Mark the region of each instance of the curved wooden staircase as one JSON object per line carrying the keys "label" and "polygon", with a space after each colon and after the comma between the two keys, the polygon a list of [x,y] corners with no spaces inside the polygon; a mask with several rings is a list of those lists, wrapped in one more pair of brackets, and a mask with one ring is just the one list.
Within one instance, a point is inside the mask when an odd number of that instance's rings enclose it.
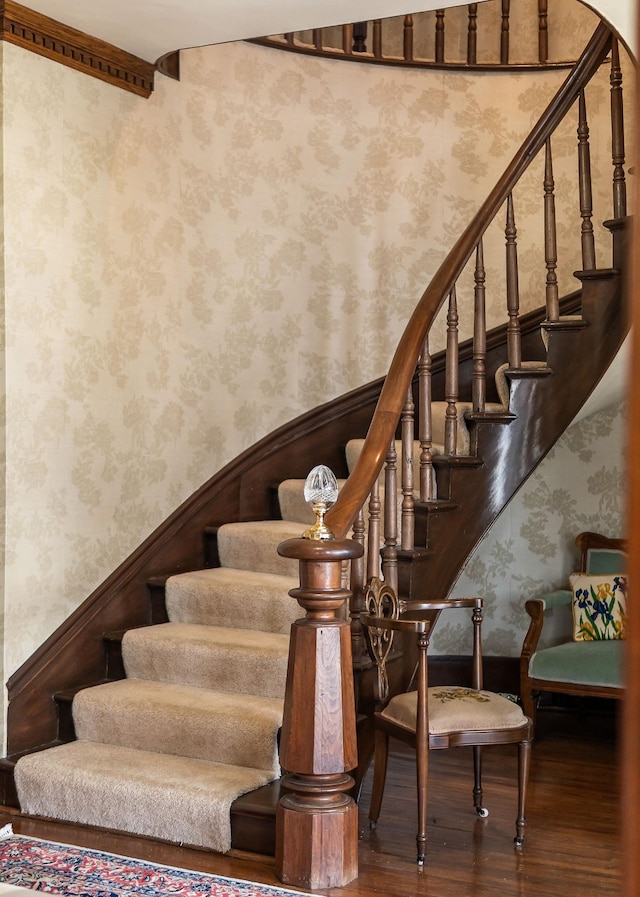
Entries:
{"label": "curved wooden staircase", "polygon": [[[236,623],[241,610],[230,610],[224,599],[242,556],[246,574],[280,577],[275,593],[296,585],[295,564],[264,566],[283,538],[301,535],[303,519],[281,521],[275,492],[280,481],[304,477],[313,465],[324,462],[348,480],[327,519],[340,539],[355,525],[355,539],[375,547],[364,564],[352,563],[352,625],[358,710],[364,721],[375,699],[373,663],[365,656],[358,620],[366,580],[380,574],[404,599],[445,598],[464,561],[513,494],[553,445],[602,377],[624,338],[627,326],[623,300],[626,217],[620,122],[614,123],[614,213],[609,225],[613,246],[611,267],[596,268],[587,181],[588,143],[580,138],[583,266],[580,291],[559,302],[555,277],[553,187],[550,142],[554,129],[586,87],[612,46],[610,34],[601,26],[563,86],[426,291],[404,334],[388,377],[302,417],[258,443],[200,489],[96,591],[9,681],[8,756],[1,762],[1,801],[8,806],[27,806],[33,814],[72,819],[32,795],[45,794],[37,775],[51,781],[50,794],[75,788],[79,743],[103,738],[128,751],[145,751],[141,767],[157,764],[162,779],[178,763],[174,723],[165,726],[167,742],[154,748],[143,729],[129,742],[134,725],[115,726],[131,710],[119,710],[110,723],[85,722],[81,705],[92,685],[122,693],[124,679],[169,683],[188,691],[191,703],[211,690],[229,694],[233,686],[219,683],[219,676],[187,681],[159,672],[155,642],[179,630],[193,638],[183,649],[185,676],[192,673],[197,628],[233,631],[284,632],[295,613],[280,610],[277,624]],[[545,221],[546,307],[531,315],[519,316],[516,243],[512,192],[533,157],[546,146]],[[506,202],[507,325],[487,334],[483,328],[485,283],[481,236]],[[273,808],[277,785],[236,800],[231,809],[230,846],[260,852],[273,851]],[[219,598],[192,599],[187,616],[166,592],[168,578],[203,570],[228,570]],[[471,258],[474,269],[475,337],[458,346],[456,283]],[[430,357],[426,337],[439,309],[448,302],[447,351]],[[174,830],[136,829],[151,837],[172,839],[211,848],[212,842],[190,838],[186,827]],[[614,116],[621,100],[617,46],[613,43],[611,78]],[[185,777],[195,776],[197,763],[217,762],[217,741],[185,766]],[[82,816],[82,824],[126,828],[110,806],[110,816]],[[348,440],[366,439],[350,472],[343,449]],[[169,810],[186,788],[182,778],[159,804]],[[363,721],[360,742],[361,773],[369,755],[368,729]],[[107,807],[113,777],[91,793]],[[381,511],[376,482],[384,477],[387,512]],[[284,695],[284,674],[281,679],[264,698]],[[146,667],[130,646],[145,643]],[[259,528],[262,548],[247,538],[247,521],[252,534]],[[228,547],[238,533],[245,541],[239,551]],[[582,100],[579,104],[579,133],[586,130]],[[280,720],[277,711],[272,718],[274,746]],[[206,648],[201,667],[208,668],[212,656]],[[262,781],[277,777],[277,761]],[[150,685],[138,706],[149,706]],[[287,656],[281,642],[276,667]],[[273,594],[265,617],[280,599]],[[225,621],[214,609],[225,604]],[[254,674],[261,686],[267,673]],[[204,573],[199,581],[220,578]],[[468,448],[460,439],[468,431]]]}

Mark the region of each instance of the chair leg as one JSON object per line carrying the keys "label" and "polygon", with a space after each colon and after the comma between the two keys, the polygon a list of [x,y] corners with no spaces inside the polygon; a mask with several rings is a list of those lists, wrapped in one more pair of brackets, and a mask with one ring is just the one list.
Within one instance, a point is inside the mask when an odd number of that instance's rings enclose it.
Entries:
{"label": "chair leg", "polygon": [[417,863],[420,868],[425,862],[427,843],[427,835],[426,831],[427,823],[428,781],[429,751],[428,744],[422,747],[418,744],[416,750],[417,791],[418,805],[418,832],[416,837],[417,853]]}
{"label": "chair leg", "polygon": [[526,825],[525,812],[526,796],[528,784],[531,752],[531,740],[527,739],[518,744],[518,816],[516,822],[516,835],[514,841],[517,846],[523,845]]}
{"label": "chair leg", "polygon": [[489,811],[483,805],[482,772],[482,748],[477,745],[473,747],[474,775],[474,785],[473,794],[474,806],[478,815],[482,818],[488,817]]}
{"label": "chair leg", "polygon": [[369,812],[370,828],[375,829],[380,813],[383,795],[386,779],[388,760],[388,747],[389,739],[387,733],[376,729],[375,734],[374,763],[374,771],[371,800]]}

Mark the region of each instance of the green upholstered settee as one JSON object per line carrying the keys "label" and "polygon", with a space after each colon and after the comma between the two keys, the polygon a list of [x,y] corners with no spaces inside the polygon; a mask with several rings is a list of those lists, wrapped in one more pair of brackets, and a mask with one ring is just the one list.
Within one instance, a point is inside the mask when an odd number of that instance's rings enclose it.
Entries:
{"label": "green upholstered settee", "polygon": [[[520,666],[521,696],[524,712],[535,721],[536,701],[534,695],[540,692],[557,692],[575,695],[620,698],[623,694],[623,658],[624,640],[612,639],[588,641],[574,641],[572,637],[572,590],[559,590],[526,601],[525,608],[531,619],[523,645]],[[583,532],[575,539],[581,555],[580,571],[594,575],[623,573],[626,569],[626,540],[608,538],[592,532]],[[559,617],[563,617],[565,636],[549,647],[537,648],[551,610],[557,628]]]}

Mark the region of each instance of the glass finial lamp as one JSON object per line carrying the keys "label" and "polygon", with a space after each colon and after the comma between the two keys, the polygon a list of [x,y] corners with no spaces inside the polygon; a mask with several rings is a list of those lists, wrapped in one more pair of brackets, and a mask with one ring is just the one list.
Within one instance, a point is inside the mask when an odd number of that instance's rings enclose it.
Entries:
{"label": "glass finial lamp", "polygon": [[325,465],[318,465],[311,470],[306,479],[304,489],[304,497],[306,502],[313,510],[316,516],[316,522],[303,533],[303,538],[314,540],[326,540],[335,539],[334,535],[326,526],[324,522],[324,516],[327,510],[335,504],[338,496],[338,486],[336,478],[332,471]]}

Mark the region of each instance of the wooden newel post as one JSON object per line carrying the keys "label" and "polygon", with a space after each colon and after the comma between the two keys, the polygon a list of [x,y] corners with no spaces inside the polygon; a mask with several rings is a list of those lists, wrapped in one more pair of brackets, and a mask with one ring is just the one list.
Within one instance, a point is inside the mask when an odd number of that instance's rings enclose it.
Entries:
{"label": "wooden newel post", "polygon": [[342,562],[362,555],[364,547],[355,541],[334,539],[317,541],[302,538],[285,541],[277,547],[280,555],[299,559],[300,587],[289,592],[306,611],[306,616],[292,625],[280,752],[281,764],[286,773],[284,783],[289,792],[280,797],[276,819],[276,872],[282,883],[312,889],[342,887],[358,875],[358,809],[349,792],[354,783],[348,772],[358,764],[350,627],[348,614],[342,613],[351,592],[341,587]]}

